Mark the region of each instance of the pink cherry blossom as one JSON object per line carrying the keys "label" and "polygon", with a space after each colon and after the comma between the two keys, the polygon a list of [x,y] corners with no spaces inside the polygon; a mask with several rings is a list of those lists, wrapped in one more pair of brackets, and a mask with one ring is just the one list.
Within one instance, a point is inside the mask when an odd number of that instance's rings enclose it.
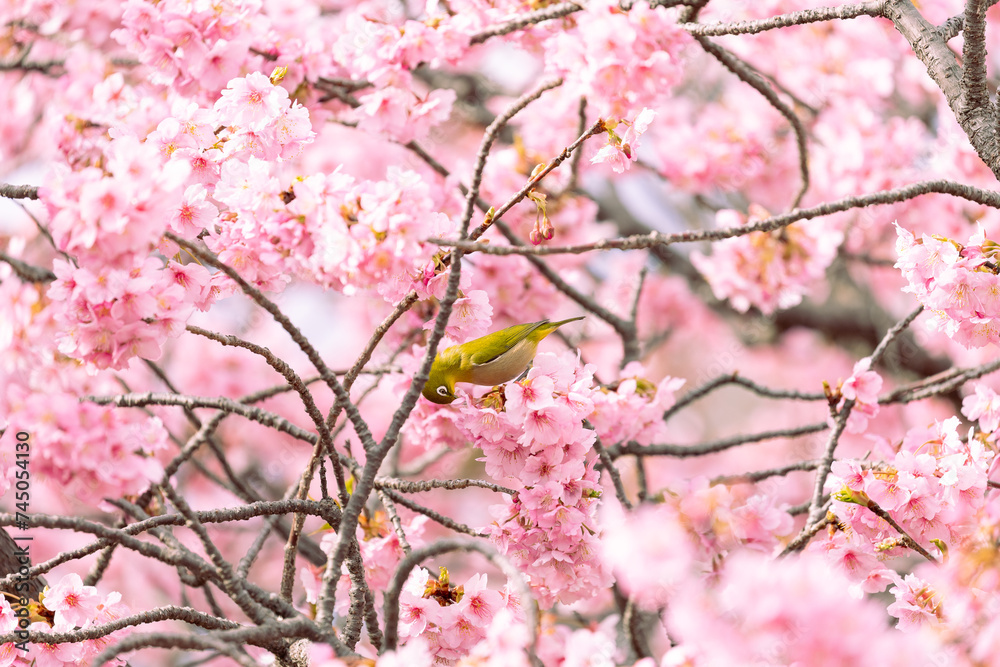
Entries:
{"label": "pink cherry blossom", "polygon": [[[657,609],[668,604],[681,582],[700,567],[688,533],[683,524],[683,517],[673,508],[666,505],[643,507],[632,513],[624,513],[618,505],[608,505],[601,511],[607,527],[601,541],[602,558],[614,572],[617,580],[636,602],[647,609]],[[639,534],[644,538],[637,540]]]}
{"label": "pink cherry blossom", "polygon": [[857,463],[837,463],[830,480],[831,488],[841,487],[854,490],[835,495],[834,511],[874,549],[881,551],[885,541],[899,537],[894,528],[864,508],[870,500],[889,513],[908,534],[926,547],[934,547],[933,540],[955,545],[968,539],[973,525],[970,521],[982,506],[987,472],[992,463],[993,453],[972,437],[964,442],[957,434],[958,418],[912,429],[904,437],[900,451],[888,460],[863,471]]}
{"label": "pink cherry blossom", "polygon": [[251,130],[260,130],[275,119],[288,104],[288,94],[284,89],[271,83],[268,77],[256,71],[244,77],[231,80],[227,88],[221,91],[220,98],[215,107],[219,120],[226,124],[235,125]]}
{"label": "pink cherry blossom", "polygon": [[967,396],[963,399],[962,412],[969,420],[979,420],[981,430],[990,434],[1000,428],[1000,398],[992,388],[983,384],[976,384],[975,389],[975,394]]}
{"label": "pink cherry blossom", "polygon": [[[52,566],[42,601],[0,597],[0,634],[26,626],[42,637],[22,651],[13,641],[0,646],[0,667],[89,665],[131,630],[104,631],[130,613],[176,608],[235,619],[244,630],[136,623],[142,636],[222,638],[269,631],[271,612],[297,626],[292,659],[330,667],[532,667],[993,664],[1000,653],[1000,504],[995,482],[1000,424],[993,347],[1000,339],[1000,209],[987,96],[975,96],[976,62],[960,53],[966,79],[952,77],[944,43],[959,55],[955,1],[921,0],[919,14],[937,31],[906,31],[909,15],[862,2],[851,21],[815,0],[740,2],[445,0],[409,4],[388,0],[8,0],[2,3],[0,155],[8,210],[0,219],[0,490],[15,538],[31,537],[31,563]],[[451,311],[439,349],[519,323],[587,316],[543,341],[526,373],[498,389],[460,382],[452,405],[433,404],[411,393],[442,309]],[[201,660],[197,651],[142,649],[112,658],[115,665]],[[398,644],[388,651],[386,592],[406,560],[409,574],[399,596]],[[89,559],[96,526],[133,533],[136,540]],[[226,582],[207,588],[190,557],[204,559]],[[238,647],[254,663],[277,659],[255,640]],[[988,46],[1000,26],[1000,9],[983,8]],[[48,644],[46,637],[82,629],[89,640]],[[960,38],[973,55],[981,32],[969,23]],[[461,547],[469,541],[496,552],[491,563]],[[924,310],[905,332],[893,326],[919,305]],[[205,521],[197,532],[175,496]],[[828,428],[852,404],[845,430]]]}
{"label": "pink cherry blossom", "polygon": [[62,578],[55,586],[50,587],[49,591],[44,600],[45,607],[55,613],[55,621],[56,627],[64,627],[85,626],[96,614],[101,603],[102,597],[94,586],[84,586],[80,577],[74,573],[70,573]]}
{"label": "pink cherry blossom", "polygon": [[979,270],[989,259],[983,249],[988,244],[982,231],[967,240],[967,246],[956,241],[925,235],[918,239],[912,234],[897,225],[899,259],[896,264],[909,284],[903,290],[911,293],[935,314],[931,326],[968,347],[982,347],[1000,340],[1000,326],[996,321],[1000,315],[1000,278],[993,272]]}
{"label": "pink cherry blossom", "polygon": [[640,136],[645,132],[655,115],[655,111],[645,107],[628,126],[620,138],[612,129],[608,129],[608,143],[591,159],[591,163],[610,162],[614,172],[622,173],[631,166],[631,162],[636,160]]}
{"label": "pink cherry blossom", "polygon": [[672,14],[662,8],[654,8],[645,3],[636,3],[631,11],[623,13],[615,3],[602,1],[588,6],[587,11],[579,16],[572,31],[557,31],[546,43],[546,69],[565,78],[570,91],[587,90],[602,116],[629,117],[643,108],[656,106],[680,79],[682,72],[681,57],[691,38],[678,28]]}
{"label": "pink cherry blossom", "polygon": [[846,399],[866,404],[877,404],[878,394],[882,386],[882,379],[877,372],[870,370],[871,358],[865,358],[856,363],[852,375],[841,385],[841,393]]}
{"label": "pink cherry blossom", "polygon": [[[752,305],[766,314],[797,305],[812,286],[822,278],[843,239],[842,232],[833,225],[809,222],[791,225],[775,232],[754,232],[726,239],[715,245],[711,256],[698,253],[692,254],[692,261],[709,283],[718,298],[728,299],[737,310],[745,313]],[[715,223],[721,228],[737,228],[768,217],[768,212],[758,206],[751,206],[748,217],[734,211],[719,211]]]}
{"label": "pink cherry blossom", "polygon": [[938,615],[941,603],[940,597],[915,575],[906,575],[901,583],[889,589],[897,599],[887,607],[888,612],[899,620],[898,627],[904,632],[914,632],[923,624],[937,624],[939,620]]}

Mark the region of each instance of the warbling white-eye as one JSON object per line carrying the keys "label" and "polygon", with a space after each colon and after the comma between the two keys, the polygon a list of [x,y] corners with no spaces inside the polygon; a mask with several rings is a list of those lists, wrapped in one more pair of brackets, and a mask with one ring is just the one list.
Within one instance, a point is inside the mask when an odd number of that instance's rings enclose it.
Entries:
{"label": "warbling white-eye", "polygon": [[558,328],[567,323],[584,319],[580,316],[556,322],[544,321],[515,325],[446,349],[437,354],[430,370],[429,378],[422,391],[423,396],[434,403],[447,404],[457,399],[454,392],[456,382],[466,382],[479,385],[498,385],[515,378],[525,370],[534,357],[539,342]]}

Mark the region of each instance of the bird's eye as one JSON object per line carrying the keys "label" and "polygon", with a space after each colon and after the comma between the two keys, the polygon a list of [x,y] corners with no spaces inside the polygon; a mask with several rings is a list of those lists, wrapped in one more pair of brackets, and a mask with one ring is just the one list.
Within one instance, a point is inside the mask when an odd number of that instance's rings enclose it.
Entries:
{"label": "bird's eye", "polygon": [[448,395],[448,391],[447,387],[443,386],[439,386],[436,390],[437,394],[443,397]]}

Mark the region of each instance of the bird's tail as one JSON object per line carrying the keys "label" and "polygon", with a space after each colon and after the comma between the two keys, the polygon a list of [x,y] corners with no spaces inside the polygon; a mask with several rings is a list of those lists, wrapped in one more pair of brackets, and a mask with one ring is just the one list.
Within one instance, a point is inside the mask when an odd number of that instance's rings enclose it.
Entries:
{"label": "bird's tail", "polygon": [[555,322],[550,322],[546,321],[540,325],[539,329],[542,335],[538,340],[550,334],[562,325],[579,320],[584,319],[584,315],[575,317]]}
{"label": "bird's tail", "polygon": [[585,319],[585,316],[578,316],[576,317],[570,318],[560,321],[551,323],[550,326],[554,329],[559,327],[565,324],[579,320]]}

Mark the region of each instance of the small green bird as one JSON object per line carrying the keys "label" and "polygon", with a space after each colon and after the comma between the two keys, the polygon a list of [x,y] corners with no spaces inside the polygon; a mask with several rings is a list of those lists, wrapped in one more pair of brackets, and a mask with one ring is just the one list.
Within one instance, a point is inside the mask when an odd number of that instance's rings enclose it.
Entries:
{"label": "small green bird", "polygon": [[580,316],[556,322],[547,320],[516,325],[494,332],[465,343],[447,348],[437,354],[430,370],[429,378],[422,391],[423,396],[434,403],[447,404],[457,399],[454,392],[456,382],[466,382],[479,385],[497,385],[515,378],[525,370],[534,357],[539,342],[562,325],[584,318]]}

